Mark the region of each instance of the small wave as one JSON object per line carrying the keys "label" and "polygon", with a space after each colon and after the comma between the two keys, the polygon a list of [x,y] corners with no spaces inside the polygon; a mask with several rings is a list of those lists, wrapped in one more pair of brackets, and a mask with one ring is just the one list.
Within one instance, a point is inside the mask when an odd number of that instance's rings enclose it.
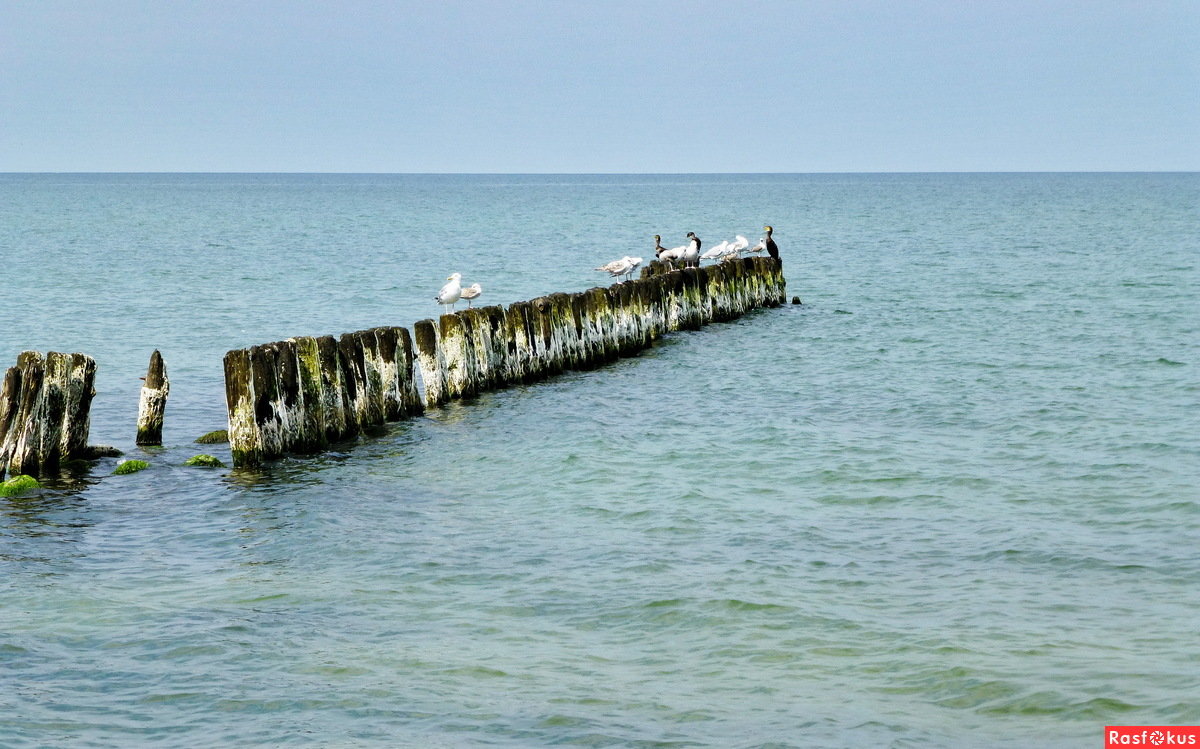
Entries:
{"label": "small wave", "polygon": [[793,611],[793,607],[778,604],[768,603],[760,603],[735,599],[713,600],[709,604],[715,604],[721,608],[736,611],[754,612],[759,611],[788,612]]}
{"label": "small wave", "polygon": [[1059,693],[1043,691],[1031,694],[1003,703],[982,708],[978,712],[983,714],[1000,716],[1015,715],[1021,716],[1050,715],[1069,717],[1077,719],[1108,720],[1115,714],[1131,712],[1143,708],[1120,700],[1109,698],[1097,698],[1077,703],[1067,703]]}
{"label": "small wave", "polygon": [[505,678],[510,676],[509,673],[501,670],[480,666],[468,666],[448,669],[440,672],[447,675],[488,678]]}

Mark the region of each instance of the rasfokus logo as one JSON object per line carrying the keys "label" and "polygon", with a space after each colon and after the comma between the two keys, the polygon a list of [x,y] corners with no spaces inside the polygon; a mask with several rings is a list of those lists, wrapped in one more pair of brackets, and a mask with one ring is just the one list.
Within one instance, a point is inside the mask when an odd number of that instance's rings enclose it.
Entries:
{"label": "rasfokus logo", "polygon": [[1200,747],[1200,726],[1105,726],[1105,749],[1134,746],[1143,747],[1172,747],[1191,746]]}

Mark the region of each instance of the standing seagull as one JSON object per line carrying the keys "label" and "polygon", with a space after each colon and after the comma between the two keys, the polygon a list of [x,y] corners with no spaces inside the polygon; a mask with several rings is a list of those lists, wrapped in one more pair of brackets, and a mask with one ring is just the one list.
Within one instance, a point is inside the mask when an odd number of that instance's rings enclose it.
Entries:
{"label": "standing seagull", "polygon": [[771,237],[773,229],[770,225],[763,227],[766,234],[764,239],[765,247],[770,257],[776,259],[780,258],[778,248],[775,242]]}
{"label": "standing seagull", "polygon": [[628,280],[632,280],[633,272],[639,267],[643,260],[641,257],[633,257],[627,256],[623,259],[629,263],[627,274]]}
{"label": "standing seagull", "polygon": [[453,311],[456,302],[462,297],[461,274],[456,272],[448,276],[448,283],[445,284],[434,298],[437,303],[443,305],[450,304]]}
{"label": "standing seagull", "polygon": [[461,298],[467,300],[470,309],[472,306],[472,300],[478,298],[482,293],[482,289],[481,284],[475,282],[471,286],[461,289]]}
{"label": "standing seagull", "polygon": [[700,257],[701,260],[715,260],[721,258],[728,250],[730,243],[728,240],[723,240],[721,243],[712,247],[703,253]]}
{"label": "standing seagull", "polygon": [[640,265],[642,259],[626,256],[621,259],[617,260],[596,268],[594,270],[607,272],[614,278],[632,273],[633,269]]}
{"label": "standing seagull", "polygon": [[689,243],[682,256],[682,259],[686,267],[698,266],[700,256],[701,240],[696,236],[694,232],[688,232],[687,236]]}

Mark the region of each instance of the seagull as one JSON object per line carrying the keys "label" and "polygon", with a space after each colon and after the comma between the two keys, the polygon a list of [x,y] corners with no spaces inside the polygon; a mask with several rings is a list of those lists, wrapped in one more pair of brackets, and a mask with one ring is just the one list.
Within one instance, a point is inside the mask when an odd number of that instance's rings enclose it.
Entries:
{"label": "seagull", "polygon": [[749,248],[749,241],[744,235],[736,235],[734,241],[729,243],[724,253],[720,256],[719,260],[723,262],[738,259],[741,253]]}
{"label": "seagull", "polygon": [[447,277],[448,283],[445,284],[434,298],[437,303],[443,305],[450,304],[453,311],[455,303],[462,297],[461,277],[460,273],[456,272]]}
{"label": "seagull", "polygon": [[723,256],[731,244],[728,240],[724,240],[719,244],[714,246],[705,252],[700,257],[701,260],[715,260]]}
{"label": "seagull", "polygon": [[623,259],[629,262],[629,269],[626,273],[632,281],[632,274],[638,268],[644,259],[640,257],[635,257],[627,256]]}
{"label": "seagull", "polygon": [[461,290],[461,298],[467,300],[470,309],[472,305],[472,300],[478,298],[482,293],[482,288],[480,283],[473,283],[472,285]]}
{"label": "seagull", "polygon": [[687,235],[690,241],[682,256],[685,266],[690,267],[699,265],[701,241],[694,233],[689,231]]}
{"label": "seagull", "polygon": [[778,248],[771,235],[773,230],[771,226],[768,225],[763,227],[766,234],[764,241],[764,245],[767,252],[771,258],[778,259],[779,255]]}
{"label": "seagull", "polygon": [[632,273],[635,268],[642,262],[642,258],[635,258],[628,255],[623,258],[595,268],[595,270],[607,272],[613,277],[624,276]]}
{"label": "seagull", "polygon": [[766,248],[766,237],[759,239],[759,243],[745,251],[751,253],[758,253],[764,251]]}

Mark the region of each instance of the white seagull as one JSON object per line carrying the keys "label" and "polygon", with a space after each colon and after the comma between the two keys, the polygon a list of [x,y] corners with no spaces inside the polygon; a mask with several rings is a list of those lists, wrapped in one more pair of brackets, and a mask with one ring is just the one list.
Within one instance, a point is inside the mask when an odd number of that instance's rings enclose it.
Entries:
{"label": "white seagull", "polygon": [[701,260],[716,260],[723,256],[730,244],[729,240],[723,240],[721,243],[712,247],[703,253],[700,257]]}
{"label": "white seagull", "polygon": [[741,252],[745,251],[749,246],[749,240],[745,237],[741,235],[736,235],[735,240],[729,243],[724,252],[719,259],[722,262],[738,259]]}
{"label": "white seagull", "polygon": [[453,311],[456,302],[462,297],[461,274],[456,272],[448,276],[448,283],[445,284],[434,298],[436,302],[442,305],[450,304]]}
{"label": "white seagull", "polygon": [[482,286],[477,282],[468,287],[462,288],[461,293],[461,298],[468,301],[469,308],[471,308],[473,300],[479,297],[482,293]]}
{"label": "white seagull", "polygon": [[623,259],[629,262],[629,269],[626,274],[632,281],[632,274],[641,264],[644,258],[627,256]]}
{"label": "white seagull", "polygon": [[615,277],[624,276],[632,273],[642,262],[642,257],[635,258],[630,256],[626,256],[619,260],[614,261],[598,267],[593,270],[608,272],[611,277]]}

